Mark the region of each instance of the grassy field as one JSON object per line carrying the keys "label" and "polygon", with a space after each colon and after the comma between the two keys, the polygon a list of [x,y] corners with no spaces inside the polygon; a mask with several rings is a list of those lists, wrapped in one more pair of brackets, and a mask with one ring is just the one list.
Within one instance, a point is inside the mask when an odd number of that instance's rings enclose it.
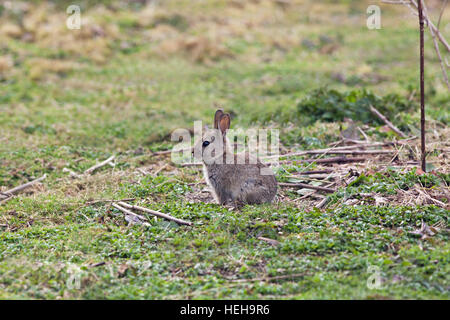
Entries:
{"label": "grassy field", "polygon": [[[450,249],[448,227],[450,195],[449,142],[450,100],[430,38],[426,39],[426,64],[427,134],[430,172],[425,174],[408,162],[419,159],[418,139],[398,148],[398,156],[384,155],[369,157],[365,163],[329,166],[296,162],[283,165],[276,175],[279,181],[288,182],[301,171],[328,168],[339,174],[334,178],[335,193],[304,196],[306,190],[280,187],[276,204],[245,207],[239,210],[217,205],[205,189],[201,169],[171,164],[170,157],[153,155],[155,151],[171,149],[170,133],[177,128],[192,128],[194,119],[210,123],[217,103],[233,115],[232,128],[279,128],[283,152],[322,148],[334,145],[349,132],[355,137],[355,126],[345,118],[351,117],[372,141],[391,141],[397,137],[367,111],[371,101],[408,135],[418,135],[418,23],[405,7],[381,4],[382,29],[370,31],[366,26],[368,1],[209,1],[176,0],[143,5],[136,1],[105,1],[102,5],[80,0],[83,25],[79,31],[66,29],[66,2],[0,2],[0,192],[47,174],[47,179],[0,204],[0,299],[11,299],[431,299],[450,299]],[[134,198],[131,202],[193,222],[192,228],[150,217],[150,226],[130,225],[111,203],[96,200]],[[115,154],[114,167],[105,166],[91,174],[72,178],[65,168],[79,173]],[[449,39],[449,9],[442,18],[442,33]],[[429,12],[436,18],[440,7],[438,1],[429,1]],[[367,284],[373,277],[376,269],[380,286],[373,288]],[[423,226],[431,227],[432,233],[416,232]],[[316,208],[326,195],[327,205]],[[298,176],[295,181],[315,182]],[[259,237],[276,240],[270,244]],[[360,177],[350,180],[353,171]],[[365,139],[358,130],[357,139]]]}

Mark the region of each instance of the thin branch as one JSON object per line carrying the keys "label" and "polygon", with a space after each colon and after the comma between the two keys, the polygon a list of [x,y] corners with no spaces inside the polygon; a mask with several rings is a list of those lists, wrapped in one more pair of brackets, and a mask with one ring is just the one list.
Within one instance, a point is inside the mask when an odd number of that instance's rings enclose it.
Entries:
{"label": "thin branch", "polygon": [[[418,5],[416,1],[415,0],[405,1],[398,1],[382,0],[382,3],[391,4],[405,5],[409,7],[412,13],[417,16]],[[444,46],[449,53],[450,51],[450,46],[449,44],[442,35],[438,29],[431,21],[428,17],[428,16],[424,15],[424,18],[427,23],[432,29],[436,34],[439,40]],[[415,8],[411,7],[412,4]]]}
{"label": "thin branch", "polygon": [[363,157],[357,158],[337,157],[331,157],[333,158],[313,159],[293,160],[285,160],[278,162],[281,164],[287,164],[295,162],[304,163],[314,163],[312,162],[319,163],[346,163],[359,162],[363,162],[367,160],[366,158],[361,158]]}
{"label": "thin branch", "polygon": [[14,196],[12,195],[7,195],[6,198],[0,199],[0,204],[6,203],[8,201],[14,198]]}
{"label": "thin branch", "polygon": [[148,176],[146,175],[150,174],[141,168],[137,168],[136,170],[144,176]]}
{"label": "thin branch", "polygon": [[[299,156],[304,155],[311,154],[311,152],[319,152],[319,154],[321,154],[325,155],[332,151],[343,150],[347,150],[358,149],[364,147],[361,145],[357,145],[359,146],[348,146],[334,147],[321,149],[307,150],[294,152],[278,155],[272,155],[263,157],[261,158],[267,159],[294,156]],[[378,144],[373,144],[374,147]]]}
{"label": "thin branch", "polygon": [[446,204],[438,200],[433,198],[424,191],[419,188],[417,188],[418,192],[434,203],[444,208],[446,208]]}
{"label": "thin branch", "polygon": [[43,176],[39,178],[24,184],[16,187],[12,189],[2,192],[3,196],[4,197],[8,198],[8,195],[13,195],[27,188],[28,188],[36,183],[41,181],[44,180],[47,176],[45,173]]}
{"label": "thin branch", "polygon": [[263,241],[264,241],[274,246],[278,246],[280,243],[279,241],[272,239],[264,237],[261,237],[261,236],[256,239]]}
{"label": "thin branch", "polygon": [[327,203],[330,200],[328,199],[330,198],[326,197],[320,201],[315,207],[319,209],[323,208]]}
{"label": "thin branch", "polygon": [[305,151],[300,154],[296,154],[299,155],[314,155],[327,153],[328,154],[351,154],[355,155],[374,154],[391,154],[396,151],[394,150],[334,150],[336,151],[330,150],[325,151],[317,150],[308,150],[310,151]]}
{"label": "thin branch", "polygon": [[138,206],[128,204],[124,202],[119,202],[119,206],[120,205],[128,209],[135,210],[148,213],[158,217],[173,221],[179,224],[191,226],[193,225],[193,223],[176,218],[170,215],[146,208]]}
{"label": "thin branch", "polygon": [[[137,214],[133,212],[122,207],[115,203],[112,203],[112,206],[126,214],[134,217],[139,219],[140,220],[147,221],[149,220],[145,217]],[[144,225],[149,225],[148,223],[144,223]],[[121,204],[125,202],[120,202]]]}
{"label": "thin branch", "polygon": [[363,129],[362,131],[362,128],[358,126],[357,128],[363,136],[367,142],[370,142],[370,139],[369,138],[364,131]]}
{"label": "thin branch", "polygon": [[228,279],[229,281],[234,282],[253,282],[270,281],[288,279],[292,279],[300,277],[303,277],[307,275],[309,275],[305,273],[300,273],[302,274],[296,274],[282,275],[270,277],[264,277],[248,279]]}
{"label": "thin branch", "polygon": [[438,20],[436,27],[438,30],[440,25],[441,20],[444,10],[445,9],[448,2],[448,0],[445,0],[445,1],[442,6]]}
{"label": "thin branch", "polygon": [[404,138],[407,136],[394,125],[382,114],[375,108],[371,105],[370,104],[370,109],[372,113],[373,113],[379,118],[390,128],[399,135]]}
{"label": "thin branch", "polygon": [[310,189],[315,190],[323,191],[325,192],[332,193],[336,192],[336,190],[331,188],[319,186],[309,185],[311,184],[299,183],[278,183],[279,186],[284,187],[298,187]]}
{"label": "thin branch", "polygon": [[291,173],[291,175],[287,177],[303,180],[304,179],[314,181],[321,181],[325,180],[334,179],[336,176],[332,174],[308,174],[310,175],[302,174],[298,173],[298,174]]}
{"label": "thin branch", "polygon": [[157,176],[160,172],[169,166],[169,164],[166,164],[162,166],[153,173],[153,176]]}
{"label": "thin branch", "polygon": [[117,202],[132,201],[136,199],[134,198],[127,198],[125,199],[121,199],[117,200],[111,199],[102,199],[92,200],[85,203],[86,205],[90,205],[98,203],[113,202]]}
{"label": "thin branch", "polygon": [[[427,15],[424,15],[424,17],[427,23],[432,29],[435,33],[440,41],[444,46],[449,53],[450,51],[450,45],[443,36],[439,30],[432,22],[428,17]],[[412,0],[413,4],[416,3],[414,2],[416,1]]]}
{"label": "thin branch", "polygon": [[64,172],[65,174],[65,172],[69,173],[69,176],[73,178],[79,178],[80,176],[81,175],[68,168],[63,168],[62,172]]}
{"label": "thin branch", "polygon": [[88,267],[92,268],[102,266],[106,264],[106,262],[102,261],[104,262],[100,262],[88,265]]}
{"label": "thin branch", "polygon": [[[450,44],[448,43],[447,42],[438,29],[432,22],[426,14],[425,15],[424,13],[423,18],[436,34],[441,43],[442,43],[448,52],[450,52]],[[418,5],[415,0],[411,0],[411,2],[415,7],[418,11]]]}
{"label": "thin branch", "polygon": [[400,145],[418,138],[414,136],[396,141],[384,142],[376,142],[368,143],[364,141],[355,145],[349,146],[334,147],[330,148],[321,149],[307,150],[288,153],[279,155],[262,157],[264,159],[268,159],[278,157],[282,158],[280,157],[298,156],[310,154],[322,154],[335,153],[332,151],[343,150],[347,150],[360,149],[368,147],[375,147],[392,146],[400,144]]}
{"label": "thin branch", "polygon": [[[425,134],[425,103],[424,80],[424,16],[422,8],[422,0],[419,0],[418,10],[419,12],[420,37],[420,99],[421,121],[421,167],[424,172],[426,172],[426,157]],[[427,20],[430,26],[431,22]]]}
{"label": "thin branch", "polygon": [[91,167],[84,171],[84,174],[90,174],[94,172],[96,170],[108,164],[113,160],[115,159],[115,156],[113,155],[104,161],[98,164]]}
{"label": "thin branch", "polygon": [[[299,198],[300,199],[298,200],[303,199],[310,197],[316,197],[316,194],[318,190],[315,190]],[[336,183],[334,182],[331,183],[324,186],[326,187],[330,187],[334,185]],[[324,197],[322,200],[327,198],[328,197]]]}
{"label": "thin branch", "polygon": [[299,172],[297,174],[301,175],[305,175],[320,174],[325,174],[334,172],[334,171],[329,169],[325,169],[323,170],[315,170]]}
{"label": "thin branch", "polygon": [[[435,33],[431,27],[432,26],[428,24],[429,29],[431,34],[434,45],[435,50],[440,63],[440,65],[445,83],[446,83],[448,90],[450,90],[450,87],[445,65],[442,59],[442,58],[439,47],[438,41],[437,41]],[[427,15],[428,13],[425,3],[423,3],[424,5],[424,14]],[[440,21],[441,16],[439,18],[438,26]],[[441,14],[442,16],[442,12],[441,10]]]}

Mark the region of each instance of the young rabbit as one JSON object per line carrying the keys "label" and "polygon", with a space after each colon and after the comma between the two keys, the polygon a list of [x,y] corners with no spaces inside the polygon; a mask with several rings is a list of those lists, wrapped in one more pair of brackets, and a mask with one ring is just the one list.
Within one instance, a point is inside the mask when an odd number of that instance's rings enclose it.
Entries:
{"label": "young rabbit", "polygon": [[[230,126],[230,114],[224,114],[222,110],[217,110],[214,119],[214,130],[208,129],[203,135],[202,139],[195,145],[193,153],[195,158],[202,160],[205,179],[210,187],[215,198],[219,204],[231,204],[237,206],[245,204],[259,204],[272,202],[277,192],[277,182],[272,170],[259,160],[248,153],[238,155],[229,149],[226,133]],[[245,158],[245,162],[241,161]],[[260,174],[262,170],[264,174]]]}

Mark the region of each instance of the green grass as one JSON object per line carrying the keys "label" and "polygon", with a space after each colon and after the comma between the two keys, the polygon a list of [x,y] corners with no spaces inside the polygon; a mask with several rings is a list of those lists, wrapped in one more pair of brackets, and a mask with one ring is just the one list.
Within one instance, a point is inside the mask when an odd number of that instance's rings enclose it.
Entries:
{"label": "green grass", "polygon": [[[0,299],[248,299],[449,299],[449,247],[447,229],[425,240],[411,233],[424,223],[431,225],[442,221],[448,226],[449,211],[436,205],[419,205],[396,198],[397,193],[421,184],[436,195],[449,189],[448,164],[439,157],[443,147],[438,141],[448,139],[449,100],[429,38],[426,53],[427,113],[430,123],[430,159],[442,161],[436,174],[419,175],[394,169],[361,172],[358,179],[329,196],[329,205],[320,211],[309,198],[296,203],[300,194],[283,189],[284,200],[271,205],[246,206],[239,211],[216,205],[195,183],[203,177],[198,169],[170,166],[155,177],[144,177],[135,170],[143,166],[153,171],[168,163],[166,158],[152,156],[150,152],[171,148],[170,133],[175,128],[191,128],[195,119],[210,123],[217,103],[233,115],[232,126],[242,128],[268,126],[280,128],[282,145],[293,150],[322,148],[336,141],[347,123],[329,121],[314,110],[317,96],[307,115],[301,107],[317,92],[338,91],[342,99],[332,104],[334,115],[343,111],[342,97],[365,90],[382,107],[397,98],[415,107],[398,114],[388,105],[386,111],[403,130],[414,134],[418,126],[418,39],[415,21],[397,18],[405,14],[400,8],[383,7],[383,29],[374,32],[365,28],[366,3],[343,2],[294,4],[287,11],[269,1],[239,9],[220,1],[193,4],[189,1],[174,1],[158,6],[155,18],[146,18],[138,4],[113,11],[116,1],[106,1],[102,8],[83,5],[83,14],[93,18],[83,31],[97,24],[107,36],[76,35],[56,24],[50,37],[28,30],[35,37],[30,41],[5,34],[3,24],[21,19],[2,11],[5,18],[0,23],[0,57],[12,59],[14,65],[4,68],[0,59],[0,191],[4,191],[47,173],[43,186],[31,189],[0,205]],[[149,217],[151,226],[129,225],[119,211],[106,202],[92,203],[94,199],[136,198],[133,202],[195,223],[192,228]],[[105,166],[92,175],[73,180],[63,171],[65,167],[79,173],[116,153],[115,168]],[[392,133],[382,132],[380,123],[357,121],[374,141],[392,137]],[[345,202],[361,193],[372,193],[390,200],[386,206],[376,206],[373,197],[364,205]],[[370,266],[380,267],[381,288],[369,290]],[[305,165],[285,165],[276,175],[280,181],[287,181],[289,173],[305,170]],[[66,18],[60,4],[45,11],[47,16]],[[280,242],[277,247],[257,239],[263,236]],[[330,54],[324,51],[329,43],[337,46]],[[292,274],[296,277],[274,280],[269,278]],[[182,42],[191,37],[195,50]],[[204,201],[191,200],[200,194],[205,195]],[[80,279],[80,286],[71,286],[73,279]],[[309,7],[310,16],[299,15]],[[49,40],[67,39],[54,44]]]}

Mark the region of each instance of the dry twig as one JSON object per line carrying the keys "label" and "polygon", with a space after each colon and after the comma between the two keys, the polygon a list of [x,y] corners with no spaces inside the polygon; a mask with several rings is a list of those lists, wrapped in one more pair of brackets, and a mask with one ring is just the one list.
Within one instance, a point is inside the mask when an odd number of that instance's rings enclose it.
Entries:
{"label": "dry twig", "polygon": [[[395,141],[383,142],[375,142],[367,143],[367,141],[357,141],[355,145],[348,146],[334,147],[322,149],[306,150],[302,151],[298,151],[274,156],[268,156],[263,158],[268,159],[277,157],[281,157],[298,156],[310,154],[329,154],[327,153],[336,154],[333,152],[342,150],[344,151],[356,149],[360,149],[368,147],[379,147],[401,145],[418,138],[414,136],[408,138]],[[371,150],[368,150],[368,153],[371,153]]]}
{"label": "dry twig", "polygon": [[[137,214],[133,212],[122,207],[115,203],[112,203],[112,206],[121,211],[127,215],[129,215],[143,221],[147,221],[149,220],[145,217]],[[144,222],[143,224],[148,226],[149,224]],[[122,204],[124,204],[124,202],[119,202]]]}
{"label": "dry twig", "polygon": [[69,176],[73,178],[79,178],[81,175],[68,168],[63,168],[63,170],[61,171],[69,173]]}
{"label": "dry twig", "polygon": [[115,156],[113,155],[104,161],[91,167],[84,171],[84,174],[90,174],[94,172],[96,170],[108,164],[113,160],[115,159]]}
{"label": "dry twig", "polygon": [[308,154],[312,155],[319,154],[324,154],[325,152],[328,154],[350,154],[355,155],[376,154],[391,154],[395,152],[395,150],[332,150],[326,151],[314,150],[310,150],[308,151],[304,151],[303,154]]}
{"label": "dry twig", "polygon": [[[431,34],[434,45],[435,50],[438,58],[439,59],[443,77],[448,89],[450,90],[450,87],[445,65],[442,58],[440,51],[438,42],[434,31],[430,24],[428,24],[429,29]],[[441,19],[443,11],[446,5],[446,3],[445,3],[442,8],[437,26],[437,30],[439,27],[440,19]],[[424,15],[427,16],[428,14],[427,9],[424,2],[423,1],[424,7]]]}
{"label": "dry twig", "polygon": [[272,239],[264,237],[259,237],[256,239],[263,241],[264,241],[274,246],[278,246],[280,243],[279,241]]}
{"label": "dry twig", "polygon": [[0,204],[5,203],[10,200],[14,198],[14,196],[10,195],[12,196],[5,196],[7,197],[0,200]]}
{"label": "dry twig", "polygon": [[179,224],[191,226],[194,225],[190,222],[180,219],[174,217],[170,215],[146,208],[138,206],[128,204],[124,202],[119,202],[118,204],[128,209],[133,210],[137,210],[139,211],[148,213],[158,217],[173,221]]}
{"label": "dry twig", "polygon": [[315,190],[322,191],[330,193],[334,193],[336,190],[331,188],[319,186],[309,185],[311,184],[299,183],[278,183],[279,186],[284,187],[298,187],[310,189]]}
{"label": "dry twig", "polygon": [[379,118],[391,129],[399,135],[404,138],[407,136],[394,125],[382,114],[375,108],[371,105],[370,104],[370,109],[372,113],[373,113]]}
{"label": "dry twig", "polygon": [[[450,45],[443,36],[438,29],[431,21],[428,16],[424,15],[424,19],[429,26],[430,24],[430,26],[437,36],[439,40],[443,45],[448,52],[450,52]],[[416,1],[415,0],[405,1],[400,1],[382,0],[383,3],[404,5],[408,6],[414,15],[417,15],[418,5]],[[415,8],[411,7],[412,4]]]}
{"label": "dry twig", "polygon": [[29,182],[21,185],[9,190],[5,191],[0,194],[0,197],[3,197],[3,201],[4,199],[12,197],[12,195],[16,194],[25,189],[28,188],[36,183],[37,183],[45,179],[47,176],[45,173],[43,176],[39,178]]}
{"label": "dry twig", "polygon": [[292,163],[296,162],[303,163],[301,162],[308,163],[313,163],[313,162],[325,164],[326,163],[346,163],[359,162],[363,162],[367,160],[366,158],[357,158],[337,157],[331,157],[333,158],[313,159],[292,160],[286,160],[280,161],[281,164]]}
{"label": "dry twig", "polygon": [[446,208],[446,204],[441,201],[438,200],[433,198],[429,195],[423,190],[421,188],[417,188],[417,191],[426,198],[436,204],[444,208]]}
{"label": "dry twig", "polygon": [[234,282],[251,282],[270,281],[288,279],[292,279],[300,277],[303,277],[307,275],[306,273],[299,273],[301,274],[296,274],[282,275],[270,277],[264,277],[248,279],[229,279],[229,281]]}
{"label": "dry twig", "polygon": [[161,171],[168,167],[168,164],[166,164],[162,166],[153,173],[153,176],[157,176]]}
{"label": "dry twig", "polygon": [[[424,76],[424,16],[422,6],[422,0],[419,0],[417,8],[419,13],[420,37],[420,100],[421,122],[421,167],[424,172],[426,172],[426,156],[425,133],[425,99]],[[432,22],[427,19],[429,26]],[[437,29],[436,32],[440,32]]]}
{"label": "dry twig", "polygon": [[98,203],[111,202],[117,202],[132,201],[136,199],[134,198],[127,198],[118,200],[110,199],[102,199],[92,200],[85,203],[86,205],[90,205]]}
{"label": "dry twig", "polygon": [[327,203],[329,199],[327,198],[329,197],[326,197],[320,201],[315,207],[317,207],[319,209],[323,208]]}

